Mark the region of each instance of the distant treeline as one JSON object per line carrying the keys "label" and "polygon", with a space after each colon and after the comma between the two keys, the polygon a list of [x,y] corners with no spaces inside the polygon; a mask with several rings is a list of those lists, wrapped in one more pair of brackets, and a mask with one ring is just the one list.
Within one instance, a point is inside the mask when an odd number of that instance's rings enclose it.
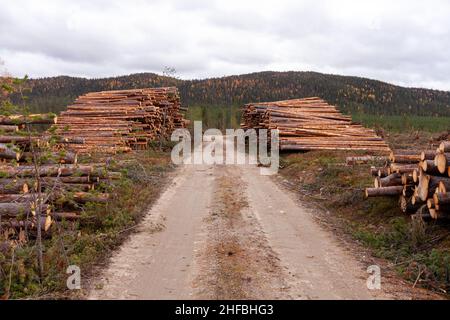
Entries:
{"label": "distant treeline", "polygon": [[363,78],[322,74],[313,72],[262,72],[250,74],[200,80],[181,80],[149,73],[143,73],[111,78],[91,79],[68,77],[64,76],[29,80],[33,88],[29,95],[29,103],[33,110],[41,112],[51,111],[56,112],[62,110],[78,96],[87,92],[95,91],[164,86],[175,86],[179,88],[183,105],[210,106],[222,105],[236,106],[249,102],[270,101],[312,96],[318,96],[339,107],[342,112],[357,114],[390,115],[450,116],[450,92],[415,88],[405,88],[374,80]]}

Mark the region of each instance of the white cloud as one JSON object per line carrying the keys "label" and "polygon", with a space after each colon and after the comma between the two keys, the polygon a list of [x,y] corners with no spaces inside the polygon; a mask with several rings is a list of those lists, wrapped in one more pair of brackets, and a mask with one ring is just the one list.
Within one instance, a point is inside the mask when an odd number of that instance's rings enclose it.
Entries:
{"label": "white cloud", "polygon": [[99,77],[141,72],[161,72],[164,66],[174,66],[182,78],[201,78],[267,70],[283,71],[287,70],[314,71],[369,77],[408,86],[422,86],[450,90],[450,3],[444,0],[426,1],[370,1],[358,0],[252,1],[206,1],[161,0],[149,1],[62,1],[0,0],[0,55],[9,71],[16,75],[28,74],[33,77],[64,75]]}

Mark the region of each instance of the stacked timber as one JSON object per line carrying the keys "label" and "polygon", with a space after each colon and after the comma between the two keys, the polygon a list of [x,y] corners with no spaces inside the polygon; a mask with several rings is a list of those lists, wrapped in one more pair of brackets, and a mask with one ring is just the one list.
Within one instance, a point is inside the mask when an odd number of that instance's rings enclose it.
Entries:
{"label": "stacked timber", "polygon": [[40,145],[47,144],[48,137],[41,135],[30,134],[29,131],[30,127],[37,125],[53,125],[57,123],[57,117],[53,114],[50,113],[46,114],[37,114],[23,115],[19,114],[15,115],[0,115],[0,162],[4,163],[13,161],[15,162],[24,161],[29,153],[31,144],[34,143]]}
{"label": "stacked timber", "polygon": [[96,152],[110,153],[125,152],[135,149],[146,149],[149,142],[170,135],[175,128],[184,128],[186,123],[180,111],[180,101],[178,90],[172,86],[168,88],[155,88],[106,91],[89,93],[77,98],[73,105],[68,106],[67,111],[62,112],[54,132],[64,139],[78,139],[82,142],[70,144],[68,148],[81,153]]}
{"label": "stacked timber", "polygon": [[13,238],[29,231],[32,235],[40,224],[42,230],[48,235],[55,220],[72,220],[80,218],[80,212],[86,202],[105,202],[109,195],[102,190],[104,182],[119,178],[121,173],[107,171],[104,165],[98,164],[78,164],[78,157],[76,153],[64,150],[55,151],[48,147],[50,138],[58,138],[63,146],[78,140],[74,138],[51,137],[47,132],[37,133],[31,133],[30,125],[39,124],[57,124],[56,116],[43,114],[26,116],[21,115],[5,116],[0,116],[0,233],[2,237]]}
{"label": "stacked timber", "polygon": [[399,197],[399,202],[401,210],[405,213],[412,214],[419,212],[424,217],[432,219],[446,219],[450,218],[450,141],[444,141],[439,146],[437,150],[427,150],[420,152],[413,150],[391,153],[389,162],[385,167],[375,168],[371,168],[371,174],[375,177],[374,184],[374,188],[366,188],[365,193],[366,197],[387,196]]}
{"label": "stacked timber", "polygon": [[112,172],[103,165],[95,164],[50,164],[37,166],[38,174],[34,165],[21,165],[17,166],[9,165],[0,166],[0,214],[0,229],[8,234],[18,234],[26,229],[35,230],[38,223],[37,219],[41,219],[41,228],[46,234],[51,235],[50,229],[54,222],[64,220],[72,221],[80,219],[83,206],[88,202],[106,203],[110,195],[103,190],[105,184],[121,177],[120,172]]}
{"label": "stacked timber", "polygon": [[368,129],[358,124],[353,123],[351,117],[342,114],[335,108],[316,96],[311,98],[297,99],[273,102],[259,103],[252,103],[244,105],[241,127],[245,129],[278,129],[280,136],[280,150],[360,150],[378,153],[389,153],[390,149],[382,138],[378,137],[373,130]]}

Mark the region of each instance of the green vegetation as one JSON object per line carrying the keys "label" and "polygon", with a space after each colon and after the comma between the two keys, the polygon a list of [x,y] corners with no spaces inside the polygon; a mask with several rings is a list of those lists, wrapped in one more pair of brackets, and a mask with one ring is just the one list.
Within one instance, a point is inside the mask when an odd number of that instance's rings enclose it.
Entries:
{"label": "green vegetation", "polygon": [[450,117],[423,116],[405,115],[400,116],[386,115],[355,114],[354,114],[352,116],[354,121],[373,128],[382,128],[391,132],[406,132],[414,130],[433,132],[442,132],[450,129]]}
{"label": "green vegetation", "polygon": [[239,107],[235,106],[225,107],[227,106],[190,106],[185,118],[191,120],[192,126],[194,121],[203,121],[203,129],[212,128],[216,128],[222,130],[233,128],[239,128],[240,124],[241,111]]}

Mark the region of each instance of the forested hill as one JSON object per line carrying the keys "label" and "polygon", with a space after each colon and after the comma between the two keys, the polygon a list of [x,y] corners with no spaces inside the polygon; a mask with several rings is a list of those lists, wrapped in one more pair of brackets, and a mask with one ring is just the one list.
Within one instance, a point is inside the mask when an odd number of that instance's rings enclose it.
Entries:
{"label": "forested hill", "polygon": [[43,111],[59,111],[81,94],[92,91],[163,86],[177,86],[180,91],[183,104],[192,105],[239,105],[249,102],[268,101],[311,96],[320,96],[329,102],[338,106],[345,112],[360,112],[374,114],[404,114],[427,115],[443,115],[450,116],[450,92],[413,88],[405,88],[374,80],[363,78],[323,74],[312,72],[262,72],[250,74],[200,80],[180,80],[149,73],[143,73],[111,78],[95,79],[76,78],[63,76],[30,80],[33,90],[29,95],[30,103],[34,110]]}

